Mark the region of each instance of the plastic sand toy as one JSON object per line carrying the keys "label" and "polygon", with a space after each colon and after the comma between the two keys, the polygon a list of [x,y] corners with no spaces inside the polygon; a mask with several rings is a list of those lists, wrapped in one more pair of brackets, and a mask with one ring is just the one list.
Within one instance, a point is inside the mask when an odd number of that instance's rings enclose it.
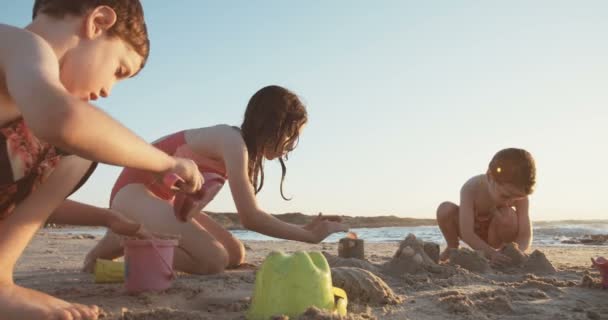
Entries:
{"label": "plastic sand toy", "polygon": [[128,239],[123,242],[125,249],[125,287],[128,293],[137,293],[145,291],[161,291],[169,288],[175,276],[173,265],[174,248],[178,245],[178,241],[170,239],[149,239],[145,240],[135,239]]}
{"label": "plastic sand toy", "polygon": [[95,283],[119,283],[124,281],[124,263],[119,261],[114,261],[102,259],[97,259],[95,266],[94,273]]}
{"label": "plastic sand toy", "polygon": [[332,287],[331,271],[326,259],[320,252],[305,252],[299,251],[290,256],[280,252],[271,252],[261,266],[256,275],[255,287],[251,305],[246,318],[252,320],[265,320],[275,315],[286,315],[290,317],[294,317],[301,314],[311,306],[335,312],[341,315],[346,315],[347,297],[343,289]]}

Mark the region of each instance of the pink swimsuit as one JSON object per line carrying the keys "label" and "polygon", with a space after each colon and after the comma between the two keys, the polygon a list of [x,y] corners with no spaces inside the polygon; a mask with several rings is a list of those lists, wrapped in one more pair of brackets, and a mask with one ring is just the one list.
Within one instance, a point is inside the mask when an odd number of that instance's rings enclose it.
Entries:
{"label": "pink swimsuit", "polygon": [[[199,155],[193,152],[185,140],[185,131],[180,131],[163,138],[152,144],[169,155],[184,158],[192,159],[197,165],[205,180],[201,192],[194,196],[198,205],[204,202],[204,206],[209,203],[221,189],[227,178],[223,163]],[[149,172],[130,168],[124,168],[116,182],[112,190],[110,200],[110,205],[118,192],[126,185],[136,183],[145,185],[148,189],[158,197],[170,203],[177,205],[178,201],[181,206],[184,199],[178,195],[167,186],[163,184],[162,178]],[[177,217],[181,219],[184,217]]]}

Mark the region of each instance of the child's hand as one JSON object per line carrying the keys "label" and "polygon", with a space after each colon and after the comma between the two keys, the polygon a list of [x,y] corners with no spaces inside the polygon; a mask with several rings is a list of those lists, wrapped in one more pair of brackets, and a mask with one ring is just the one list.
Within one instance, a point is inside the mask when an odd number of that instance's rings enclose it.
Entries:
{"label": "child's hand", "polygon": [[167,173],[173,173],[185,181],[178,186],[180,190],[186,193],[194,193],[200,190],[204,182],[204,180],[195,162],[189,159],[175,157],[175,164],[173,168]]}
{"label": "child's hand", "polygon": [[139,223],[137,223],[129,219],[120,213],[112,210],[107,210],[109,211],[107,223],[107,228],[119,235],[139,238],[146,239],[152,238],[153,234],[148,231]]}
{"label": "child's hand", "polygon": [[491,254],[490,259],[490,264],[493,266],[503,266],[511,262],[511,258],[503,254],[499,251],[495,251]]}
{"label": "child's hand", "polygon": [[342,218],[339,216],[334,215],[330,216],[323,216],[320,212],[311,222],[303,226],[304,229],[308,230],[312,230],[315,226],[324,221],[328,221],[337,222],[339,223],[342,222]]}
{"label": "child's hand", "polygon": [[334,216],[330,216],[324,217],[320,214],[311,221],[311,222],[302,227],[311,232],[311,243],[318,243],[333,233],[340,232],[345,232],[349,230],[348,226],[340,222],[341,218]]}

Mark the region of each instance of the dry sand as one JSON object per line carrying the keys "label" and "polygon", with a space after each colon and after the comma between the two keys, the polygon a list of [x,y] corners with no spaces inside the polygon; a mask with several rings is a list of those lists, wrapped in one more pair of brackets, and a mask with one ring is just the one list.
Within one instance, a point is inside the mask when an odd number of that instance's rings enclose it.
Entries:
{"label": "dry sand", "polygon": [[[336,257],[338,244],[325,244],[313,245],[286,241],[268,242],[247,242],[247,261],[258,266],[269,252],[279,250],[290,253],[298,250],[323,251],[328,255],[335,281],[341,284],[349,293],[349,319],[552,319],[608,319],[608,290],[599,289],[599,275],[591,266],[590,257],[601,255],[608,256],[608,246],[564,247],[540,247],[538,253],[532,253],[513,268],[498,270],[487,268],[471,271],[453,264],[438,265],[420,249],[425,246],[411,237],[407,243],[366,243],[365,253],[369,262],[347,260]],[[37,235],[18,264],[15,279],[18,284],[46,292],[67,300],[88,304],[97,304],[106,312],[105,319],[245,319],[254,285],[255,269],[250,267],[211,276],[180,275],[171,289],[161,293],[149,293],[133,296],[125,293],[122,284],[95,284],[92,275],[80,272],[81,263],[86,253],[98,239],[53,234],[43,229]],[[310,311],[300,319],[339,319],[317,310]],[[556,272],[536,272],[547,270],[547,262],[554,266]]]}

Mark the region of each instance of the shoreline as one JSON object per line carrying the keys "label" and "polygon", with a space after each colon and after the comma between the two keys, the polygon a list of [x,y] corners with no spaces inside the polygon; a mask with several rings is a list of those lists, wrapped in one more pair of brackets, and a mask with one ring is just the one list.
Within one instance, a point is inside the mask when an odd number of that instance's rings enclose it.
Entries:
{"label": "shoreline", "polygon": [[[360,216],[336,215],[341,217],[344,223],[348,224],[352,228],[372,228],[395,227],[437,226],[436,220],[428,218],[421,218],[401,217],[393,215],[371,216]],[[229,230],[246,230],[240,223],[239,218],[237,213],[210,212],[205,212],[214,220],[219,223],[225,228]],[[588,220],[575,220],[569,219],[567,220],[541,220],[532,222],[533,226],[562,225],[572,225],[583,224],[587,225],[602,224],[608,225],[608,220],[600,220],[596,219]],[[302,225],[311,221],[317,215],[308,215],[300,213],[285,213],[272,215],[283,221],[290,223]],[[45,228],[64,228],[73,226],[51,225],[45,225]],[[334,214],[326,214],[332,216]]]}

